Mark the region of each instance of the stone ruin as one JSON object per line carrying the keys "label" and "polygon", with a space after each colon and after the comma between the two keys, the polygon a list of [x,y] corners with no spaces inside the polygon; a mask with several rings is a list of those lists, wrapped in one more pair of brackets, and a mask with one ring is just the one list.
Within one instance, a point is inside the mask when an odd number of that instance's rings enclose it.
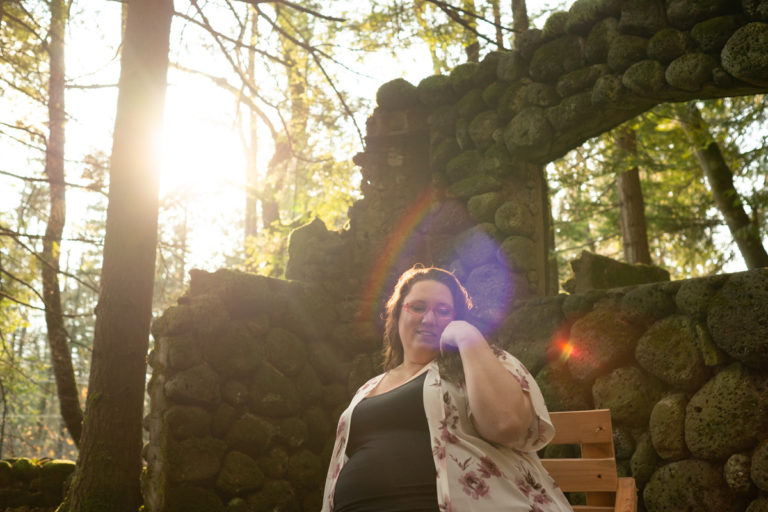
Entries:
{"label": "stone ruin", "polygon": [[652,512],[674,510],[767,511],[768,502],[768,269],[704,278],[595,290],[596,282],[577,284],[573,294],[560,294],[550,252],[553,242],[544,165],[587,140],[662,102],[766,93],[768,89],[768,1],[762,0],[577,0],[568,11],[551,14],[542,30],[531,29],[518,37],[518,50],[490,53],[479,63],[460,64],[450,74],[427,77],[416,86],[400,79],[384,84],[377,93],[377,107],[367,122],[366,150],[353,159],[362,168],[362,198],[349,209],[349,229],[334,233],[317,220],[292,233],[286,281],[229,271],[193,272],[189,291],[155,323],[146,475],[144,491],[148,511],[318,511],[336,420],[357,386],[379,372],[381,340],[379,312],[398,274],[416,262],[451,268],[468,288],[476,305],[473,321],[494,341],[517,356],[534,374],[552,410],[611,408],[620,473],[636,477],[642,509]]}
{"label": "stone ruin", "polygon": [[377,93],[377,107],[367,122],[366,150],[353,159],[362,169],[362,198],[349,209],[350,229],[333,233],[318,220],[292,233],[286,281],[224,270],[213,273],[193,271],[190,289],[153,325],[152,371],[144,492],[147,511],[317,511],[336,421],[357,386],[380,371],[381,326],[377,315],[398,274],[416,262],[451,268],[468,288],[476,304],[473,321],[494,341],[521,359],[536,377],[552,411],[605,407],[612,409],[619,472],[636,477],[642,510],[768,511],[768,269],[704,278],[594,290],[588,284],[560,296],[551,253],[553,239],[543,164],[659,103],[763,93],[768,90],[768,0],[576,0],[568,12],[553,13],[542,28],[520,34],[517,51],[491,52],[481,62],[458,65],[450,74],[427,77],[416,86],[399,79],[383,85]]}

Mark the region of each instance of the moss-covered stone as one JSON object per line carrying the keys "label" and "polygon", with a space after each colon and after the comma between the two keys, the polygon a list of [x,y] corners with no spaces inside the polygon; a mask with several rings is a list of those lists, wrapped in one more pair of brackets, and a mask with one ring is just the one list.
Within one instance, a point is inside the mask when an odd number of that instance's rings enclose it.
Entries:
{"label": "moss-covered stone", "polygon": [[478,88],[473,88],[463,95],[457,103],[457,111],[459,115],[459,119],[472,119],[488,108],[482,97],[482,90]]}
{"label": "moss-covered stone", "polygon": [[458,144],[455,137],[446,137],[448,138],[440,139],[434,143],[430,144],[430,168],[434,171],[439,171],[443,170],[450,159],[457,155],[462,151]]}
{"label": "moss-covered stone", "polygon": [[237,408],[228,403],[222,403],[214,411],[211,424],[211,433],[216,437],[223,437],[240,415],[244,413],[245,408],[241,406]]}
{"label": "moss-covered stone", "polygon": [[527,74],[528,69],[526,60],[522,57],[520,53],[516,51],[512,51],[510,52],[504,52],[499,59],[497,65],[497,74],[499,79],[505,82],[510,83],[515,82]]}
{"label": "moss-covered stone", "polygon": [[312,366],[306,365],[295,378],[296,387],[303,404],[310,404],[317,403],[322,397],[322,384],[316,372]]}
{"label": "moss-covered stone", "polygon": [[276,434],[277,430],[274,425],[264,419],[249,413],[246,413],[236,420],[227,432],[224,438],[229,449],[241,452],[255,458],[265,453]]}
{"label": "moss-covered stone", "polygon": [[193,437],[204,437],[210,434],[212,419],[211,414],[201,407],[174,405],[165,410],[163,414],[163,420],[166,426],[168,433],[176,440],[181,440]]}
{"label": "moss-covered stone", "polygon": [[11,463],[5,460],[0,460],[0,488],[6,487],[10,486],[12,480],[12,476]]}
{"label": "moss-covered stone", "polygon": [[751,372],[738,363],[734,363],[720,372],[707,382],[691,399],[686,407],[685,436],[687,446],[695,457],[705,459],[723,459],[733,453],[740,452],[753,446],[761,433],[768,430],[768,384],[766,377]]}
{"label": "moss-covered stone", "polygon": [[164,336],[174,336],[186,334],[191,328],[193,323],[193,313],[192,308],[188,305],[175,305],[167,308],[162,315],[152,322],[151,331],[152,335],[156,340]]}
{"label": "moss-covered stone", "polygon": [[768,269],[759,269],[751,272],[732,275],[711,300],[707,314],[707,326],[716,344],[730,356],[748,366],[764,369],[768,363],[768,302]]}
{"label": "moss-covered stone", "polygon": [[[43,496],[43,503],[54,506],[59,504],[63,499],[67,481],[75,471],[75,462],[73,461],[58,459],[44,460],[39,464],[40,468],[40,491]],[[1,483],[3,478],[0,478]]]}
{"label": "moss-covered stone", "polygon": [[681,56],[671,62],[667,68],[665,74],[666,81],[671,85],[680,89],[693,92],[697,91],[705,84],[712,81],[712,72],[718,64],[717,60],[708,54],[700,53],[690,53]]}
{"label": "moss-covered stone", "polygon": [[520,54],[524,59],[529,60],[531,59],[534,53],[543,42],[542,34],[542,30],[537,28],[530,28],[515,36],[515,42]]}
{"label": "moss-covered stone", "polygon": [[280,328],[272,328],[268,333],[265,340],[266,358],[272,365],[285,375],[289,377],[295,377],[306,363],[306,350],[304,344],[293,332]]}
{"label": "moss-covered stone", "polygon": [[278,445],[271,448],[267,454],[257,459],[257,461],[262,472],[270,479],[276,480],[283,479],[285,476],[289,454],[283,447]]}
{"label": "moss-covered stone", "polygon": [[627,319],[638,324],[647,324],[671,314],[675,311],[675,304],[673,298],[663,290],[660,286],[650,284],[639,286],[631,290],[621,298],[621,306],[622,312]]}
{"label": "moss-covered stone", "polygon": [[749,492],[753,487],[750,478],[750,470],[751,460],[748,454],[734,454],[729,457],[724,466],[723,472],[725,480],[729,488],[734,492],[743,493]]}
{"label": "moss-covered stone", "polygon": [[699,22],[718,16],[732,13],[738,11],[740,3],[729,0],[667,0],[666,12],[669,23],[676,28],[683,30],[689,29]]}
{"label": "moss-covered stone", "polygon": [[601,307],[590,312],[575,322],[571,328],[570,335],[570,342],[574,348],[573,352],[566,362],[573,377],[582,382],[590,381],[596,377],[627,361],[633,353],[637,340],[640,335],[639,329],[625,320],[616,308]]}
{"label": "moss-covered stone", "polygon": [[655,60],[644,60],[634,63],[626,70],[622,76],[622,83],[626,88],[639,95],[645,95],[652,96],[661,91],[666,86],[665,75],[665,68],[661,63]]}
{"label": "moss-covered stone", "polygon": [[[636,442],[631,432],[630,428],[622,425],[615,425],[612,429],[615,455],[616,459],[622,459],[627,461],[628,463],[636,448]],[[631,472],[628,466],[628,470],[626,476],[630,476]]]}
{"label": "moss-covered stone", "polygon": [[560,361],[553,361],[544,366],[536,375],[536,381],[544,397],[549,411],[585,410],[593,408],[592,398],[588,386],[576,382],[570,374],[564,362]]}
{"label": "moss-covered stone", "polygon": [[293,484],[296,489],[309,489],[316,486],[323,479],[325,472],[320,462],[320,458],[316,455],[308,450],[302,450],[289,457],[286,470],[286,479]]}
{"label": "moss-covered stone", "polygon": [[[744,512],[768,512],[768,497],[758,497],[749,503]],[[768,19],[768,6],[766,9],[767,12],[765,18]]]}
{"label": "moss-covered stone", "polygon": [[264,355],[263,345],[260,339],[253,336],[252,332],[244,322],[233,322],[226,328],[214,343],[205,343],[202,348],[205,360],[220,374],[228,377],[235,376],[246,376],[252,373]]}
{"label": "moss-covered stone", "polygon": [[585,52],[585,59],[587,64],[595,64],[606,63],[609,50],[614,40],[619,36],[618,28],[618,20],[612,17],[608,17],[596,23],[590,31],[585,43],[584,54]]}
{"label": "moss-covered stone", "polygon": [[592,95],[591,91],[585,91],[565,98],[557,105],[546,110],[546,117],[550,124],[558,131],[565,130],[583,123],[585,119],[595,114],[596,110],[592,104]]}
{"label": "moss-covered stone", "polygon": [[513,294],[515,291],[509,271],[498,263],[489,263],[473,269],[470,273],[465,285],[473,301],[473,316],[495,326],[499,325],[508,313],[511,303],[514,298]]}
{"label": "moss-covered stone", "polygon": [[421,103],[429,107],[436,107],[442,105],[454,104],[458,96],[457,96],[451,84],[448,76],[442,75],[432,75],[421,80],[417,87],[417,93]]}
{"label": "moss-covered stone", "polygon": [[666,26],[665,6],[662,0],[625,0],[621,2],[621,12],[619,20],[618,29],[622,33],[648,37]]}
{"label": "moss-covered stone", "polygon": [[600,76],[610,72],[610,69],[604,64],[595,64],[590,66],[584,67],[561,76],[558,80],[556,86],[556,92],[562,97],[566,97],[590,88]]}
{"label": "moss-covered stone", "polygon": [[499,100],[497,111],[500,120],[505,121],[511,119],[521,111],[527,105],[524,92],[524,86],[531,81],[528,79],[524,79],[507,87]]}
{"label": "moss-covered stone", "polygon": [[172,486],[167,492],[165,507],[164,511],[171,512],[225,512],[226,509],[222,501],[214,491],[206,488],[188,485]]}
{"label": "moss-covered stone", "polygon": [[323,384],[328,384],[335,381],[343,380],[346,368],[338,351],[334,346],[322,340],[316,340],[308,345],[309,362],[316,371],[319,378]]}
{"label": "moss-covered stone", "polygon": [[500,263],[507,265],[517,272],[523,272],[534,269],[536,265],[536,246],[532,239],[522,236],[510,236],[505,238],[499,247],[496,256]]}
{"label": "moss-covered stone", "polygon": [[479,63],[476,68],[473,75],[473,85],[480,88],[484,88],[498,79],[497,71],[499,62],[503,57],[506,52],[500,51],[492,51],[487,53]]}
{"label": "moss-covered stone", "polygon": [[635,351],[635,357],[641,367],[670,385],[675,389],[696,390],[707,380],[709,373],[705,364],[697,342],[697,336],[694,324],[689,318],[681,315],[673,315],[654,323],[643,335],[638,341]]}
{"label": "moss-covered stone", "polygon": [[500,126],[500,121],[497,112],[492,110],[482,112],[473,118],[468,127],[468,133],[471,140],[477,148],[484,151],[493,145],[497,139],[501,139]]}
{"label": "moss-covered stone", "polygon": [[156,346],[161,347],[166,351],[168,364],[169,368],[175,370],[185,370],[202,362],[202,353],[200,344],[198,339],[192,335],[186,334],[187,335],[166,336],[162,336]]}
{"label": "moss-covered stone", "polygon": [[545,22],[543,27],[541,36],[543,41],[549,41],[558,37],[566,33],[566,27],[568,23],[569,13],[565,11],[556,11],[551,13]]}
{"label": "moss-covered stone", "polygon": [[518,201],[507,201],[500,206],[496,211],[494,219],[496,225],[502,233],[509,235],[515,235],[530,236],[533,231],[533,216],[528,205]]}
{"label": "moss-covered stone", "polygon": [[220,400],[220,387],[218,375],[207,363],[203,363],[178,373],[168,378],[164,385],[165,394],[169,399],[182,404],[187,404],[209,406],[217,404]]}
{"label": "moss-covered stone", "polygon": [[11,467],[11,472],[12,478],[22,482],[28,482],[38,477],[40,473],[40,467],[32,460],[25,457],[21,457],[12,462]]}
{"label": "moss-covered stone", "polygon": [[455,127],[458,116],[458,112],[455,105],[443,105],[434,109],[429,115],[427,120],[430,130],[430,136],[433,137],[439,136],[444,137],[453,137],[455,134]]}
{"label": "moss-covered stone", "polygon": [[454,91],[458,96],[462,96],[468,92],[475,84],[474,76],[479,66],[478,63],[470,62],[465,62],[454,67],[449,74],[449,82]]}
{"label": "moss-covered stone", "polygon": [[555,105],[560,101],[560,99],[553,85],[537,82],[532,82],[521,87],[521,93],[525,98],[526,104],[535,106],[544,107]]}
{"label": "moss-covered stone", "polygon": [[709,367],[715,367],[725,364],[728,360],[728,358],[724,351],[715,344],[708,330],[704,324],[697,322],[695,326],[697,337],[696,339],[698,347],[702,355],[705,365]]}
{"label": "moss-covered stone", "polygon": [[631,473],[640,487],[649,481],[654,473],[661,463],[661,461],[653,447],[649,434],[646,432],[641,435],[637,441],[635,450],[630,460],[630,467]]}
{"label": "moss-covered stone", "polygon": [[236,451],[232,451],[225,456],[222,467],[216,479],[216,488],[228,495],[235,495],[255,490],[262,486],[264,482],[264,475],[254,459],[243,453]]}
{"label": "moss-covered stone", "polygon": [[534,53],[529,66],[529,72],[532,79],[538,82],[555,82],[561,75],[583,67],[585,63],[583,39],[574,34],[566,34],[541,45]]}
{"label": "moss-covered stone", "polygon": [[496,209],[503,203],[504,197],[501,192],[493,191],[470,197],[467,204],[467,208],[470,216],[473,220],[479,223],[488,222],[493,222]]}
{"label": "moss-covered stone", "polygon": [[271,365],[265,362],[261,365],[253,378],[249,389],[250,405],[254,412],[273,417],[285,417],[296,413],[300,407],[300,398],[294,382]]}
{"label": "moss-covered stone", "polygon": [[745,14],[753,21],[764,21],[768,22],[768,2],[765,0],[742,0],[741,5]]}
{"label": "moss-covered stone", "polygon": [[483,154],[476,150],[464,151],[453,158],[446,164],[446,175],[449,181],[453,183],[469,176],[478,174],[481,170]]}
{"label": "moss-covered stone", "polygon": [[663,398],[654,405],[651,413],[648,427],[652,443],[657,454],[664,460],[680,460],[686,457],[688,452],[685,445],[684,432],[685,409],[688,400],[686,394],[676,393]]}
{"label": "moss-covered stone", "polygon": [[376,98],[378,106],[384,109],[391,110],[398,110],[408,108],[418,103],[418,96],[416,87],[414,85],[402,78],[397,78],[382,85],[378,90],[376,94]]}
{"label": "moss-covered stone", "polygon": [[621,34],[614,39],[608,51],[606,64],[615,72],[622,73],[633,64],[646,58],[648,39],[640,36],[624,34]]}
{"label": "moss-covered stone", "polygon": [[725,484],[720,468],[714,464],[707,462],[693,459],[689,459],[671,463],[657,470],[643,490],[643,498],[649,511],[675,511],[686,510],[697,511],[714,510],[726,512],[735,512],[743,509],[744,505],[743,499],[733,496]]}
{"label": "moss-covered stone", "polygon": [[619,367],[607,374],[597,377],[592,388],[593,397],[596,408],[609,408],[614,421],[631,425],[646,425],[652,409],[661,394],[661,389],[656,381],[634,366]]}
{"label": "moss-covered stone", "polygon": [[499,101],[506,89],[508,85],[500,81],[495,81],[485,87],[482,91],[481,95],[483,100],[488,107],[495,109],[498,107]]}
{"label": "moss-covered stone", "polygon": [[567,32],[587,35],[594,24],[601,19],[600,0],[576,0],[570,7],[568,11],[569,15],[567,19],[565,28]]}
{"label": "moss-covered stone", "polygon": [[240,380],[231,379],[224,382],[221,388],[222,399],[234,406],[241,406],[247,404],[248,400],[248,387],[246,383]]}
{"label": "moss-covered stone", "polygon": [[667,27],[658,31],[650,38],[647,48],[647,56],[651,59],[667,64],[691,50],[693,47],[693,42],[688,33],[673,28]]}
{"label": "moss-covered stone", "polygon": [[456,199],[447,199],[434,204],[430,220],[432,232],[454,235],[474,225],[468,213],[464,201]]}
{"label": "moss-covered stone", "polygon": [[170,443],[168,449],[168,477],[174,482],[185,482],[202,481],[212,478],[219,472],[226,449],[226,445],[224,441],[210,437],[204,438],[191,438],[178,442]]}
{"label": "moss-covered stone", "polygon": [[284,480],[268,480],[259,491],[248,495],[247,501],[253,512],[301,512],[301,507],[300,502],[293,488],[289,482]]}
{"label": "moss-covered stone", "polygon": [[499,230],[494,224],[488,223],[482,223],[460,234],[455,240],[454,245],[456,254],[463,264],[470,268],[477,267],[495,260],[495,256],[499,245],[498,241],[499,235]]}
{"label": "moss-covered stone", "polygon": [[506,147],[513,154],[522,149],[545,146],[549,146],[552,133],[552,127],[547,119],[545,110],[539,107],[526,107],[519,112],[508,124],[504,131],[503,136]]}
{"label": "moss-covered stone", "polygon": [[519,168],[519,163],[514,160],[504,145],[503,141],[499,141],[485,151],[483,156],[482,167],[483,172],[491,176],[500,177],[508,176],[514,173],[515,170]]}
{"label": "moss-covered stone", "polygon": [[764,439],[757,447],[753,453],[751,461],[750,474],[751,479],[762,491],[768,491],[768,439]]}
{"label": "moss-covered stone", "polygon": [[322,448],[325,442],[333,432],[333,426],[328,412],[321,406],[316,404],[311,406],[302,414],[302,418],[308,429],[307,444],[308,448],[313,449],[319,452]]}
{"label": "moss-covered stone", "polygon": [[691,30],[691,36],[698,45],[699,50],[705,53],[712,53],[719,52],[728,40],[739,27],[743,25],[743,16],[731,15],[729,16],[722,16],[703,21],[695,25]]}
{"label": "moss-covered stone", "polygon": [[678,309],[683,313],[695,318],[701,318],[705,316],[709,302],[728,277],[724,276],[715,276],[711,277],[691,279],[683,281],[675,297],[675,302]]}
{"label": "moss-covered stone", "polygon": [[447,191],[449,196],[453,198],[465,198],[491,191],[498,190],[501,186],[501,182],[495,177],[480,173],[460,180],[450,185]]}

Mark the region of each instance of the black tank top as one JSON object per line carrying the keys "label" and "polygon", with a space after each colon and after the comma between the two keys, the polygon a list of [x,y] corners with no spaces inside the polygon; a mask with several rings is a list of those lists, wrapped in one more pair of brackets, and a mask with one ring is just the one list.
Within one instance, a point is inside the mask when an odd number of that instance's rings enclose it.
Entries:
{"label": "black tank top", "polygon": [[437,511],[436,470],[432,454],[428,426],[423,404],[423,387],[427,372],[393,390],[361,401],[354,409],[351,419],[349,439],[346,450],[349,459],[338,477],[334,495],[334,512],[416,512]]}

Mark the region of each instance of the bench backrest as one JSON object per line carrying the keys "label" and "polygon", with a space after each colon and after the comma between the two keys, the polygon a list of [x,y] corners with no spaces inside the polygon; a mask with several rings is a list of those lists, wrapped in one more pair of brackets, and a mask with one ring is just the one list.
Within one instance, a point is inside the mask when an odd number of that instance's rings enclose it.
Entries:
{"label": "bench backrest", "polygon": [[586,492],[586,506],[577,506],[573,509],[580,512],[616,511],[636,511],[636,494],[634,478],[619,478],[617,474],[610,413],[608,409],[597,410],[554,412],[549,414],[557,434],[549,444],[578,444],[581,449],[581,458],[565,459],[542,459],[542,463],[561,489],[566,492]]}

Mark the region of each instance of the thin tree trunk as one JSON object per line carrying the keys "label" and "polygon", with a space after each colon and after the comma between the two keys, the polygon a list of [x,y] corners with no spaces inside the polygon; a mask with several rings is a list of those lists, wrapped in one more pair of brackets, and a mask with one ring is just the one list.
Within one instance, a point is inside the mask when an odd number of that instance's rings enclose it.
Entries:
{"label": "thin tree trunk", "polygon": [[[246,178],[245,238],[254,237],[258,235],[259,228],[258,223],[258,168],[257,164],[258,144],[258,117],[254,110],[249,107],[249,145],[247,151]],[[258,31],[258,17],[254,9],[250,9],[251,22],[250,45],[256,46]],[[255,67],[255,50],[249,50],[247,75],[252,82],[256,84]]]}
{"label": "thin tree trunk", "polygon": [[[468,15],[465,17],[468,27],[464,29],[465,35],[465,51],[468,62],[479,62],[479,43],[476,31],[477,23],[475,18]],[[463,9],[469,12],[476,13],[475,0],[463,0],[462,3]]]}
{"label": "thin tree trunk", "polygon": [[[620,209],[620,225],[625,259],[628,263],[637,264],[651,264],[643,196],[639,176],[639,171],[637,165],[629,170],[617,175],[617,185]],[[631,129],[625,129],[616,136],[616,142],[619,147],[633,155],[637,153],[635,132]]]}
{"label": "thin tree trunk", "polygon": [[58,273],[60,265],[60,246],[66,215],[66,198],[64,174],[65,116],[64,90],[65,78],[65,45],[64,40],[67,21],[67,7],[64,0],[52,0],[50,4],[51,13],[50,24],[50,40],[48,46],[50,71],[48,92],[49,134],[46,150],[46,164],[45,171],[49,184],[50,209],[43,246],[42,280],[48,343],[50,348],[52,367],[58,395],[60,411],[65,424],[75,444],[79,445],[82,426],[82,413],[67,334],[63,319]]}
{"label": "thin tree trunk", "polygon": [[513,31],[515,35],[514,40],[514,47],[517,48],[517,37],[523,32],[529,28],[529,20],[527,12],[526,1],[524,0],[512,0]]}
{"label": "thin tree trunk", "polygon": [[691,101],[686,108],[680,109],[682,125],[694,147],[697,158],[711,190],[716,205],[725,220],[730,231],[748,268],[751,269],[768,266],[768,254],[763,246],[760,238],[758,225],[751,220],[744,209],[742,200],[734,185],[732,171],[723,156],[719,146],[713,139],[695,103]]}
{"label": "thin tree trunk", "polygon": [[494,22],[496,43],[499,50],[504,49],[503,34],[501,22],[501,18],[500,5],[499,0],[490,0],[492,8]]}
{"label": "thin tree trunk", "polygon": [[158,173],[155,151],[156,134],[161,126],[167,76],[170,25],[173,8],[172,0],[130,0],[128,7],[110,171],[109,200],[101,280],[85,419],[75,477],[67,497],[58,510],[77,512],[136,512],[141,504],[140,483],[143,405],[157,238],[158,198]]}

